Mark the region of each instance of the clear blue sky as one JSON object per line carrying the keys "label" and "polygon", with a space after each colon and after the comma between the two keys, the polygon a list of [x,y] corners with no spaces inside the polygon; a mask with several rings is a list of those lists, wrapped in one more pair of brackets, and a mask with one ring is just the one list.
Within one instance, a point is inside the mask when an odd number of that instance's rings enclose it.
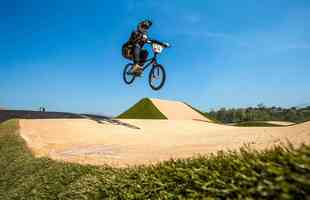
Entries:
{"label": "clear blue sky", "polygon": [[[185,101],[203,110],[224,107],[239,107],[252,106],[262,102],[266,105],[293,106],[310,102],[310,0],[242,0],[238,1],[224,0],[197,0],[193,1],[183,0],[174,1],[158,0],[124,0],[118,1],[96,0],[91,1],[63,0],[48,1],[32,0],[22,1],[2,1],[0,11],[0,106],[18,109],[36,109],[44,105],[48,110],[116,114],[124,110],[143,97],[172,99]],[[147,75],[130,86],[123,84],[121,73],[126,60],[121,57],[121,44],[127,40],[130,33],[136,26],[137,22],[145,18],[151,19],[154,23],[150,33],[150,37],[169,42],[174,46],[161,55],[160,62],[165,65],[168,77],[165,87],[159,92],[152,91],[147,84]]]}

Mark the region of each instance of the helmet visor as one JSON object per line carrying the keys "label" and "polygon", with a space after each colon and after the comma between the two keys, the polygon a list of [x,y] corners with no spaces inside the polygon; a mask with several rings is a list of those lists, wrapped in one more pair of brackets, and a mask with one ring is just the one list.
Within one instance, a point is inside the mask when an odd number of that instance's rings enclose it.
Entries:
{"label": "helmet visor", "polygon": [[141,28],[146,30],[149,29],[149,24],[147,23],[142,23],[141,26]]}

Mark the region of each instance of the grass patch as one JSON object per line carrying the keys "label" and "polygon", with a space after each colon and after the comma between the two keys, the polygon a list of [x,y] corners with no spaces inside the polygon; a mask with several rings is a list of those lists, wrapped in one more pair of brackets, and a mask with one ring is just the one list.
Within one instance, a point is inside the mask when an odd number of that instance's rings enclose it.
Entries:
{"label": "grass patch", "polygon": [[167,119],[157,108],[152,102],[151,100],[147,98],[144,98],[138,102],[128,110],[116,117],[117,118],[138,119]]}
{"label": "grass patch", "polygon": [[260,121],[246,121],[244,122],[239,122],[234,124],[234,126],[245,127],[282,127],[286,125],[284,125],[274,124],[266,122]]}
{"label": "grass patch", "polygon": [[15,199],[144,199],[202,199],[208,197],[212,199],[221,199],[225,198],[244,199],[248,197],[254,199],[307,199],[310,195],[310,146],[304,145],[296,150],[291,145],[287,148],[278,146],[271,150],[259,152],[245,147],[238,152],[219,153],[215,155],[203,156],[187,159],[170,160],[156,165],[145,167],[145,166],[117,169],[106,166],[99,167],[60,162],[45,158],[35,158],[26,146],[25,142],[19,135],[17,129],[19,124],[14,119],[0,125],[0,200]]}

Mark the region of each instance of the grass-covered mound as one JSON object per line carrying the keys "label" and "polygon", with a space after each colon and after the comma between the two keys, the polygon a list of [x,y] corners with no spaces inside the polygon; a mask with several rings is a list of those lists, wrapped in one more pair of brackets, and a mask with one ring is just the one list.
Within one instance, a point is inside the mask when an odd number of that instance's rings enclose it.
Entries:
{"label": "grass-covered mound", "polygon": [[157,108],[152,102],[151,100],[147,98],[143,98],[143,99],[136,103],[136,104],[120,115],[115,118],[139,119],[167,119]]}
{"label": "grass-covered mound", "polygon": [[147,167],[135,167],[123,169],[118,169],[107,167],[86,166],[55,161],[45,158],[34,158],[17,131],[17,121],[10,121],[0,125],[0,200],[17,199],[118,199],[200,199],[208,197],[212,199],[221,199],[225,198],[242,199],[249,197],[253,199],[307,199],[310,195],[310,146],[303,146],[299,149],[278,147],[268,151],[258,152],[244,148],[239,152],[220,153],[206,157],[199,157],[188,159],[173,160]]}
{"label": "grass-covered mound", "polygon": [[247,127],[282,127],[286,125],[274,124],[262,121],[246,121],[244,122],[239,122],[234,124],[234,126]]}

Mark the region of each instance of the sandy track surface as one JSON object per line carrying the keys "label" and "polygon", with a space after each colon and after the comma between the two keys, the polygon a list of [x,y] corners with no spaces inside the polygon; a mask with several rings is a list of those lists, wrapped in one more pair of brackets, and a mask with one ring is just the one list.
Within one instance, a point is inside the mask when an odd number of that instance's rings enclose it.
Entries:
{"label": "sandy track surface", "polygon": [[129,165],[133,165],[154,163],[172,158],[183,158],[195,155],[216,152],[220,150],[231,150],[238,149],[245,144],[250,144],[253,148],[260,149],[268,148],[274,145],[288,140],[295,145],[303,143],[310,143],[310,122],[292,126],[284,127],[235,127],[222,125],[199,121],[187,120],[121,120],[124,122],[138,127],[141,129],[134,129],[129,127],[111,124],[106,122],[98,123],[92,120],[84,119],[40,119],[36,120],[20,120],[20,134],[26,140],[28,145],[37,156],[48,156],[54,159],[98,165],[107,164],[117,167],[123,167]]}
{"label": "sandy track surface", "polygon": [[267,123],[277,125],[288,126],[296,124],[294,122],[282,121],[266,121]]}
{"label": "sandy track surface", "polygon": [[196,120],[211,121],[205,117],[191,108],[187,105],[182,102],[165,100],[157,99],[150,99],[152,102],[161,112],[163,114],[168,118],[166,119],[177,120],[192,120],[194,119]]}

